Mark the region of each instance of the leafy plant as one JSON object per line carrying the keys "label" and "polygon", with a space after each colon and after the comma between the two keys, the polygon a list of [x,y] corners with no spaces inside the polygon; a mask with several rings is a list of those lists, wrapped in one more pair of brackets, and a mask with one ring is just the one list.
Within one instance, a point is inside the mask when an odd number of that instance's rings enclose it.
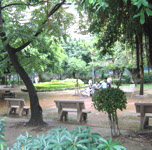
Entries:
{"label": "leafy plant", "polygon": [[4,147],[7,147],[7,145],[4,138],[5,138],[4,132],[5,130],[5,126],[6,122],[5,124],[6,117],[5,117],[1,119],[0,120],[0,150],[4,150]]}
{"label": "leafy plant", "polygon": [[120,132],[118,124],[117,109],[120,109],[121,111],[126,108],[127,101],[126,96],[124,92],[118,88],[106,88],[108,89],[103,89],[95,91],[95,92],[92,98],[93,102],[93,103],[95,107],[98,111],[104,111],[108,113],[109,125],[110,123],[111,131],[111,135],[114,136],[119,136],[120,134]]}
{"label": "leafy plant", "polygon": [[126,148],[122,146],[117,142],[113,142],[111,138],[107,139],[103,139],[99,134],[90,132],[90,128],[86,126],[80,126],[73,130],[69,131],[66,129],[61,127],[48,131],[48,133],[46,136],[43,134],[39,136],[35,137],[31,136],[27,132],[25,136],[20,136],[17,138],[17,142],[14,144],[12,148],[8,148],[8,150],[17,150],[21,149],[28,150],[71,150],[126,150]]}

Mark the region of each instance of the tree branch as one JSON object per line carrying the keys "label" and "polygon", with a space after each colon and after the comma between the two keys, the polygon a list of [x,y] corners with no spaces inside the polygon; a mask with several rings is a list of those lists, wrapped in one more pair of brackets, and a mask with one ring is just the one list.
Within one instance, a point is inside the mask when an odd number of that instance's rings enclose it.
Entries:
{"label": "tree branch", "polygon": [[40,1],[40,2],[36,4],[32,4],[28,3],[27,4],[19,3],[14,3],[6,5],[2,7],[1,6],[1,10],[2,10],[8,7],[13,6],[23,6],[21,5],[30,6],[35,6],[41,3],[45,3],[47,1]]}
{"label": "tree branch", "polygon": [[[35,32],[34,37],[36,37],[42,32],[43,26],[47,21],[49,17],[53,15],[65,2],[67,0],[63,0],[62,2],[57,4],[52,8],[48,14],[47,18],[44,20],[40,26],[40,27],[36,33]],[[31,40],[27,42],[21,46],[15,49],[15,52],[19,52],[20,51],[29,45],[32,41],[33,40]]]}

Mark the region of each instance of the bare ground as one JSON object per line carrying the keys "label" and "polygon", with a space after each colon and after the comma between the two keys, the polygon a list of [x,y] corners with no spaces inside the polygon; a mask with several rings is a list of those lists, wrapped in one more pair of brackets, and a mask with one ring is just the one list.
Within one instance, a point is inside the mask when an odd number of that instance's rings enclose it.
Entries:
{"label": "bare ground", "polygon": [[[57,127],[62,126],[69,129],[73,129],[80,125],[87,125],[91,127],[92,132],[96,132],[101,134],[105,138],[110,137],[110,130],[108,122],[107,115],[103,112],[99,112],[94,109],[91,99],[91,97],[85,97],[75,96],[74,90],[70,90],[72,91],[68,91],[48,92],[38,93],[41,105],[43,109],[43,113],[44,119],[47,123],[47,126],[43,127],[29,127],[24,125],[29,119],[30,116],[26,117],[27,116],[21,117],[12,115],[8,116],[7,121],[5,134],[6,136],[6,141],[10,147],[15,142],[17,137],[21,134],[25,135],[26,130],[33,135],[41,134],[43,132],[47,133],[47,131]],[[127,92],[127,99],[128,103],[127,105],[127,109],[123,111],[118,111],[119,121],[119,125],[122,133],[120,137],[113,139],[118,141],[129,150],[152,150],[152,130],[148,130],[140,131],[139,128],[139,119],[137,116],[134,105],[135,102],[152,102],[152,90],[147,90],[146,88],[144,97],[138,96],[138,89],[134,94],[132,98]],[[77,100],[84,100],[87,109],[92,111],[88,116],[88,121],[80,124],[76,122],[76,114],[71,114],[69,117],[69,121],[65,122],[59,122],[57,119],[57,110],[53,100],[59,99],[66,100],[64,99]],[[5,101],[0,101],[0,118],[6,115],[7,110],[7,106]],[[14,88],[12,91],[16,92],[18,97],[23,98],[27,101],[27,105],[29,105],[28,97],[27,93],[26,93]],[[149,123],[152,125],[152,122]]]}

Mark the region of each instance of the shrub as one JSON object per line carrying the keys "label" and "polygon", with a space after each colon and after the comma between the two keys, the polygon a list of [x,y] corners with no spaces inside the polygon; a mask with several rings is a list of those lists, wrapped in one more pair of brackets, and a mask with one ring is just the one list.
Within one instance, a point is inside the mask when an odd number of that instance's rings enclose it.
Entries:
{"label": "shrub", "polygon": [[20,136],[17,138],[17,142],[14,144],[12,148],[8,149],[9,150],[17,150],[21,149],[28,150],[72,150],[126,150],[126,148],[122,146],[117,142],[113,142],[111,138],[107,139],[107,140],[102,138],[99,134],[95,133],[91,133],[89,127],[79,127],[76,129],[69,131],[67,129],[63,128],[59,128],[48,131],[48,133],[46,136],[43,134],[39,136],[35,137],[31,136],[27,132],[25,136]]}
{"label": "shrub", "polygon": [[123,84],[130,84],[131,82],[130,76],[128,75],[123,75],[122,79],[123,78],[124,79],[123,83],[124,82]]}
{"label": "shrub", "polygon": [[7,145],[4,138],[5,138],[4,132],[5,130],[5,126],[6,122],[5,124],[6,117],[5,117],[1,119],[0,120],[0,150],[3,150],[5,146],[6,148],[7,146]]}
{"label": "shrub", "polygon": [[144,83],[152,83],[152,75],[150,74],[145,74],[144,77]]}
{"label": "shrub", "polygon": [[[119,85],[118,84],[120,80],[121,79],[116,78],[112,80],[113,84]],[[125,84],[126,82],[126,80],[122,78],[121,80],[121,84]]]}
{"label": "shrub", "polygon": [[120,135],[120,132],[118,124],[117,109],[120,109],[121,111],[126,108],[127,101],[126,96],[124,92],[118,88],[106,88],[108,89],[103,89],[95,91],[95,92],[92,98],[95,109],[97,109],[99,111],[104,111],[108,113],[108,117],[111,129],[111,134],[112,136],[116,136]]}

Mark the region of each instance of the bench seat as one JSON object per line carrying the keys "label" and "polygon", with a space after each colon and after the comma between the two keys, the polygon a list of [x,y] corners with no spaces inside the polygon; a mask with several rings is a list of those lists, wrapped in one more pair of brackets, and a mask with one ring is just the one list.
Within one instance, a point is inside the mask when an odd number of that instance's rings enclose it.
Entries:
{"label": "bench seat", "polygon": [[91,112],[91,111],[85,109],[84,102],[85,101],[75,100],[55,100],[56,105],[58,109],[58,119],[61,121],[63,121],[63,117],[66,120],[68,120],[68,113],[73,112],[77,113],[77,122],[81,122],[82,120],[85,121],[87,120],[87,114]]}

